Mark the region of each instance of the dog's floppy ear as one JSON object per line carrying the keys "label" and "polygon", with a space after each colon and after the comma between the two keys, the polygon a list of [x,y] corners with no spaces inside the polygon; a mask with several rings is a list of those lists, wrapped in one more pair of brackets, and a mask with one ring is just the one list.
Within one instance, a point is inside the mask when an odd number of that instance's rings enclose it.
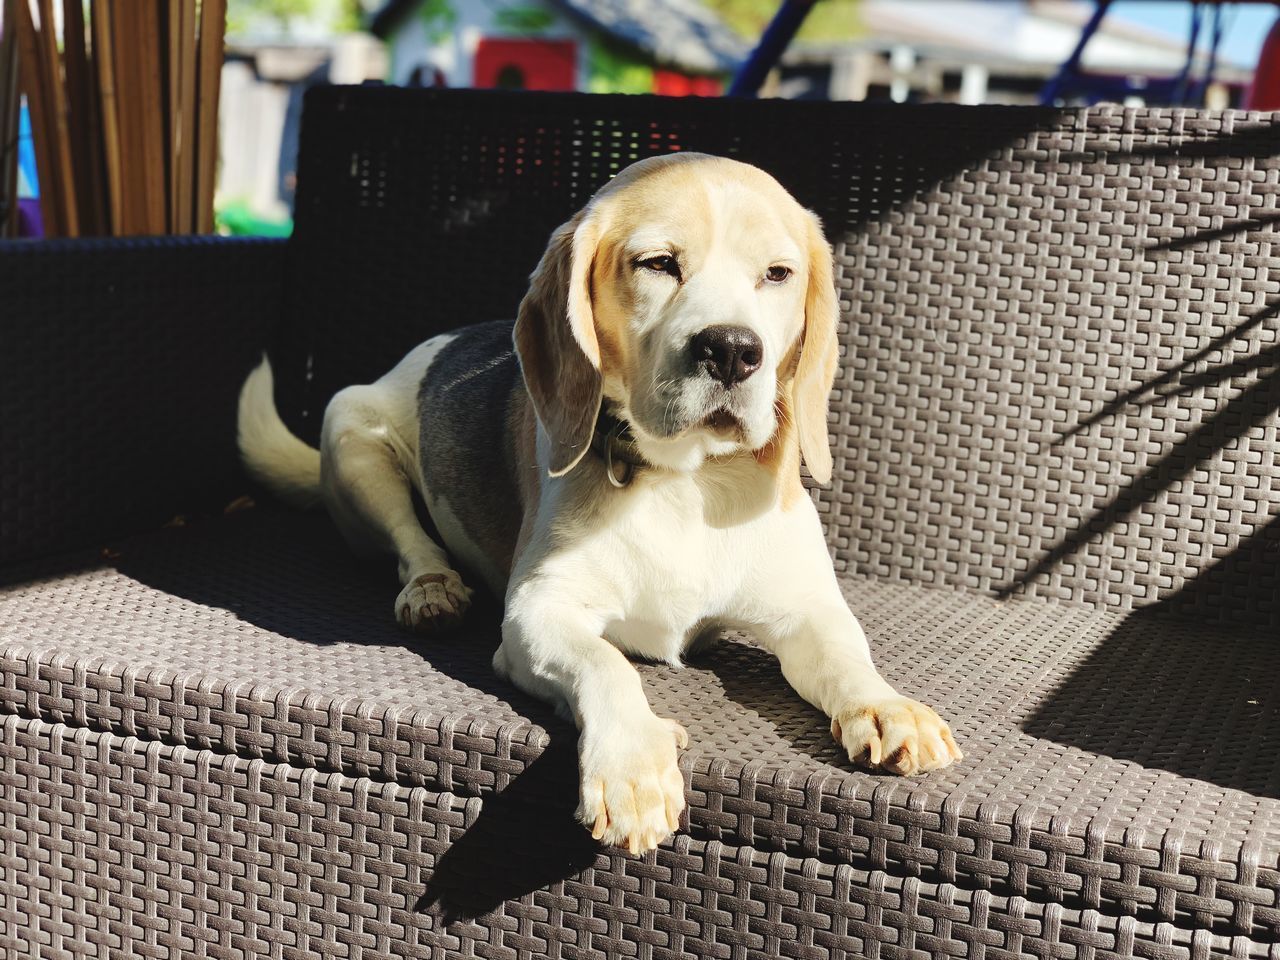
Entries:
{"label": "dog's floppy ear", "polygon": [[820,484],[830,482],[833,465],[827,426],[828,402],[838,363],[838,342],[837,337],[838,303],[834,286],[831,249],[823,234],[820,221],[811,213],[806,219],[808,270],[804,320],[799,357],[792,388],[793,410],[801,452],[811,474]]}
{"label": "dog's floppy ear", "polygon": [[600,351],[594,324],[590,285],[591,268],[599,241],[598,222],[589,215],[579,214],[555,231],[540,262],[531,277],[530,288],[520,304],[513,338],[526,385],[537,415],[550,439],[550,475],[559,477],[574,467],[589,447],[601,403],[602,381]]}

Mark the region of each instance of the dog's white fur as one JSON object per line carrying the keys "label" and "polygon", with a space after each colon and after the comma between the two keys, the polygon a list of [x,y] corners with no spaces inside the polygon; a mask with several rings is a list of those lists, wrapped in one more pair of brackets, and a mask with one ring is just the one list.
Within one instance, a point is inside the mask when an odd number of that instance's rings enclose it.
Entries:
{"label": "dog's white fur", "polygon": [[[433,489],[428,476],[433,450],[419,450],[419,392],[456,333],[426,341],[377,383],[340,391],[327,408],[318,455],[287,432],[272,403],[270,368],[264,363],[245,383],[240,406],[240,444],[251,474],[296,503],[321,498],[352,544],[397,555],[402,583],[396,613],[406,626],[432,630],[463,615],[471,595],[443,549],[426,536],[414,515],[410,487],[420,491],[451,555],[507,599],[502,642],[493,662],[499,673],[571,718],[580,728],[580,818],[596,837],[640,853],[676,830],[685,799],[676,754],[688,741],[679,723],[654,715],[626,654],[676,664],[691,641],[712,628],[744,628],[779,658],[784,676],[800,695],[832,718],[832,732],[855,761],[902,775],[935,769],[961,757],[947,726],[931,709],[896,693],[874,668],[862,629],[842,598],[813,503],[799,486],[800,453],[822,482],[830,476],[825,407],[836,363],[836,312],[829,251],[816,220],[761,170],[721,158],[681,155],[637,163],[600,191],[583,212],[555,233],[522,306],[514,336],[524,375],[511,409],[490,412],[509,421],[508,442],[519,472],[522,521],[507,554],[485,547],[466,518],[465,489]],[[728,389],[688,362],[690,337],[715,323],[746,327],[764,344],[761,369]],[[587,445],[602,397],[627,422],[647,463],[625,489],[615,489]],[[674,258],[673,272],[652,268],[658,254]],[[731,418],[732,428],[706,421],[717,409]],[[777,283],[766,272],[781,266],[791,274]]]}

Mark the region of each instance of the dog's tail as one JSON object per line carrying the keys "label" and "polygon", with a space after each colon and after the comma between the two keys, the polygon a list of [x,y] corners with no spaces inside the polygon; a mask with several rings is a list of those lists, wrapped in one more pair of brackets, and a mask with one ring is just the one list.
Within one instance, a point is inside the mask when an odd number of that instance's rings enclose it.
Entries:
{"label": "dog's tail", "polygon": [[265,356],[260,365],[249,374],[241,389],[238,408],[238,443],[243,463],[250,476],[285,501],[302,508],[314,507],[321,502],[320,453],[291,433],[280,417],[274,402],[273,376],[269,361]]}

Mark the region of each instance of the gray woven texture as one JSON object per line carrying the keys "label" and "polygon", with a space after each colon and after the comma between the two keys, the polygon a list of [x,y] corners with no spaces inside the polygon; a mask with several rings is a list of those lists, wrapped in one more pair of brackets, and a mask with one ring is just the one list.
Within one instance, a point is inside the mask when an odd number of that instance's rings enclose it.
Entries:
{"label": "gray woven texture", "polygon": [[464,635],[427,644],[393,627],[394,571],[352,560],[326,520],[262,508],[112,544],[109,561],[95,553],[7,571],[0,599],[0,710],[6,714],[0,807],[0,951],[15,956],[655,957],[1280,958],[1280,437],[1280,273],[1271,251],[1280,182],[1280,127],[1267,117],[1102,109],[1054,118],[906,198],[896,194],[892,164],[881,172],[892,200],[835,236],[845,358],[832,400],[837,480],[817,495],[839,572],[885,675],[950,718],[967,758],[956,767],[913,781],[855,772],[833,747],[826,721],[789,692],[773,661],[742,638],[729,638],[683,669],[640,667],[654,709],[687,725],[694,743],[682,759],[690,800],[681,835],[642,860],[597,850],[569,819],[574,800],[574,732],[491,674],[497,611],[477,609]]}
{"label": "gray woven texture", "polygon": [[[790,855],[826,869],[839,865],[1078,910],[1123,914],[1182,933],[1198,928],[1244,943],[1271,938],[1280,925],[1280,759],[1274,752],[1276,671],[1272,636],[1226,636],[1221,629],[1064,603],[990,597],[855,578],[846,581],[847,595],[869,631],[881,669],[901,688],[934,704],[951,720],[968,756],[960,766],[912,782],[853,771],[834,748],[826,720],[789,692],[772,657],[731,638],[682,670],[642,665],[645,688],[657,711],[686,723],[694,744],[682,759],[690,787],[685,829],[694,837],[742,848],[734,856]],[[10,641],[1,659],[3,710],[95,739],[94,730],[135,738],[140,763],[149,743],[179,745],[241,772],[250,758],[290,768],[294,780],[308,769],[372,781],[363,788],[429,804],[504,795],[489,825],[514,815],[528,838],[486,843],[483,828],[461,857],[474,862],[449,893],[465,905],[487,900],[491,877],[505,869],[511,844],[528,843],[525,855],[552,861],[529,888],[500,886],[511,903],[557,877],[562,858],[581,857],[584,835],[568,821],[575,790],[572,731],[493,676],[488,663],[497,639],[494,611],[479,611],[471,632],[441,643],[414,642],[392,624],[393,574],[357,564],[324,519],[260,511],[119,544],[116,561],[11,587],[0,601],[0,620]],[[222,834],[220,856],[240,864],[256,858],[230,831]],[[411,839],[390,821],[379,821],[388,845]],[[346,827],[317,818],[312,829],[344,838]],[[353,911],[379,888],[373,887],[345,903]],[[1206,683],[1205,652],[1213,649],[1216,660]]]}
{"label": "gray woven texture", "polygon": [[845,362],[836,387],[838,458],[835,483],[821,496],[840,568],[897,580],[1092,602],[1115,610],[1159,606],[1192,616],[1280,628],[1280,250],[1273,227],[1280,221],[1280,127],[1259,116],[1104,108],[1065,116],[1054,129],[1036,130],[841,238],[836,236],[839,281],[846,309]]}
{"label": "gray woven texture", "polygon": [[[681,836],[642,859],[585,848],[530,818],[494,822],[482,801],[219,755],[7,717],[0,742],[10,802],[1,811],[11,881],[0,894],[6,917],[23,916],[25,925],[0,924],[0,948],[13,957],[485,957],[910,958],[929,956],[1273,958],[1266,946],[1112,912],[1061,905]],[[442,876],[486,893],[456,904],[436,887]],[[492,899],[512,877],[533,889],[495,909]],[[549,847],[554,841],[562,851],[549,870]]]}

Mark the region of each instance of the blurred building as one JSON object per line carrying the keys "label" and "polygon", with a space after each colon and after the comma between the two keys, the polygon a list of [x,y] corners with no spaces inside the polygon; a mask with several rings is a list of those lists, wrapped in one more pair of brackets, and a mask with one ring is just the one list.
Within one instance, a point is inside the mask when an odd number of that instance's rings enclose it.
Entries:
{"label": "blurred building", "polygon": [[363,34],[349,34],[310,41],[228,38],[222,75],[220,111],[220,164],[216,202],[221,221],[235,232],[261,233],[276,225],[286,231],[293,205],[302,98],[307,88],[316,83],[361,83],[369,79],[381,80],[386,74],[386,56],[382,44]]}
{"label": "blurred building", "polygon": [[535,89],[540,90],[714,95],[721,92],[725,79],[745,56],[750,46],[698,0],[521,0],[515,3],[492,0],[390,0],[372,18],[370,30],[388,44],[390,59],[388,82],[403,85]]}
{"label": "blurred building", "polygon": [[[836,43],[809,40],[793,43],[767,92],[794,98],[938,100],[966,103],[1036,103],[1041,89],[1070,55],[1096,5],[1090,0],[1025,0],[1016,3],[979,0],[862,0],[858,7],[861,37]],[[1107,99],[1161,102],[1187,63],[1187,41],[1107,16],[1085,48],[1081,68]],[[1240,101],[1252,73],[1239,65],[1218,61],[1215,71],[1217,86],[1207,93],[1211,106],[1223,107]],[[1194,76],[1202,75],[1207,59],[1202,52],[1195,60]]]}
{"label": "blurred building", "polygon": [[[242,8],[258,12],[229,37],[222,83],[221,131],[222,158],[216,202],[221,222],[234,231],[287,230],[292,203],[302,94],[311,83],[383,81],[401,85],[717,95],[747,56],[781,0],[317,0],[243,1]],[[761,92],[765,97],[1032,104],[1075,47],[1095,7],[1093,0],[824,0],[816,5]],[[1202,84],[1208,55],[1201,50],[1187,71],[1187,40],[1107,16],[1083,52],[1083,83],[1065,92],[1067,101],[1187,102],[1219,107],[1240,104],[1253,71],[1219,58],[1213,84]],[[373,35],[347,32],[363,24]]]}

